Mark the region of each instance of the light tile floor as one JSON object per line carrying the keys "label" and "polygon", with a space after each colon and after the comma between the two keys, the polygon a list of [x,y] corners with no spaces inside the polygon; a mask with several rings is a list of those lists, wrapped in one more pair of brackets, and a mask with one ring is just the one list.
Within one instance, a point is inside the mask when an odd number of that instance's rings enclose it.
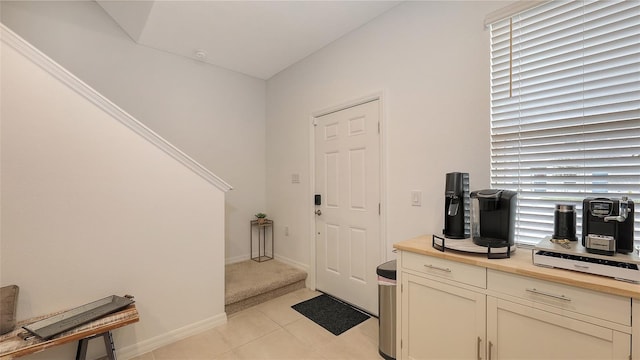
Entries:
{"label": "light tile floor", "polygon": [[226,324],[136,357],[134,360],[198,360],[221,359],[362,359],[381,359],[378,353],[378,319],[373,317],[337,337],[292,309],[293,305],[321,294],[307,289],[301,289],[231,315]]}

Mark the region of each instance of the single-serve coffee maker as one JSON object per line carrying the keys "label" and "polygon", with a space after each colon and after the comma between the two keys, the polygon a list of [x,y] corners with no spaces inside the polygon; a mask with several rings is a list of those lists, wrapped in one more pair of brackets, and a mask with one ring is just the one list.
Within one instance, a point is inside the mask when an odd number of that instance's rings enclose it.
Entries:
{"label": "single-serve coffee maker", "polygon": [[443,233],[446,238],[455,239],[465,239],[470,237],[470,206],[469,183],[469,173],[452,172],[446,174],[445,201],[445,205],[444,226]]}
{"label": "single-serve coffee maker", "polygon": [[472,240],[474,244],[481,246],[492,248],[514,246],[515,223],[517,192],[508,190],[491,189],[474,191],[470,193],[471,203],[471,222]]}
{"label": "single-serve coffee maker", "polygon": [[624,253],[629,253],[633,251],[634,225],[634,202],[625,197],[620,199],[598,198],[587,198],[583,200],[582,234],[582,245],[586,248],[587,252],[606,255],[613,255],[617,252]]}

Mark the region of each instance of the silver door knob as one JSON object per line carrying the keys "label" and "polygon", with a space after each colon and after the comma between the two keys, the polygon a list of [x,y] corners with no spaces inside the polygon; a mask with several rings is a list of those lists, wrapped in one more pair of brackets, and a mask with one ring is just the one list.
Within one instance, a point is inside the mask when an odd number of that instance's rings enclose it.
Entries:
{"label": "silver door knob", "polygon": [[321,210],[319,209],[315,211],[315,214],[319,216],[322,214]]}

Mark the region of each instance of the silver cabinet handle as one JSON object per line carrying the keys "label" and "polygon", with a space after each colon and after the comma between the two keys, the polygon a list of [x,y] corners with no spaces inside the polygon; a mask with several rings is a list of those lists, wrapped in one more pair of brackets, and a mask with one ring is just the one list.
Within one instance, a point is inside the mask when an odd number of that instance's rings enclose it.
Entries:
{"label": "silver cabinet handle", "polygon": [[528,287],[525,291],[541,295],[565,301],[573,301],[569,298],[564,295],[559,295],[541,291],[534,288],[529,289]]}
{"label": "silver cabinet handle", "polygon": [[477,337],[477,360],[481,360],[481,353],[480,355],[481,347],[481,341],[482,341],[480,337]]}
{"label": "silver cabinet handle", "polygon": [[453,271],[449,268],[444,268],[428,264],[425,264],[424,267],[431,269],[437,270],[449,273]]}

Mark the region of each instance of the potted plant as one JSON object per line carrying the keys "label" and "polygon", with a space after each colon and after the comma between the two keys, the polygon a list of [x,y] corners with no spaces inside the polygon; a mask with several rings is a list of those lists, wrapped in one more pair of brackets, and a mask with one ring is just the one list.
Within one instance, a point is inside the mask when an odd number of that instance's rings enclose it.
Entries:
{"label": "potted plant", "polygon": [[258,213],[254,215],[257,218],[258,224],[263,224],[265,223],[267,219],[266,218],[267,215],[264,213]]}

